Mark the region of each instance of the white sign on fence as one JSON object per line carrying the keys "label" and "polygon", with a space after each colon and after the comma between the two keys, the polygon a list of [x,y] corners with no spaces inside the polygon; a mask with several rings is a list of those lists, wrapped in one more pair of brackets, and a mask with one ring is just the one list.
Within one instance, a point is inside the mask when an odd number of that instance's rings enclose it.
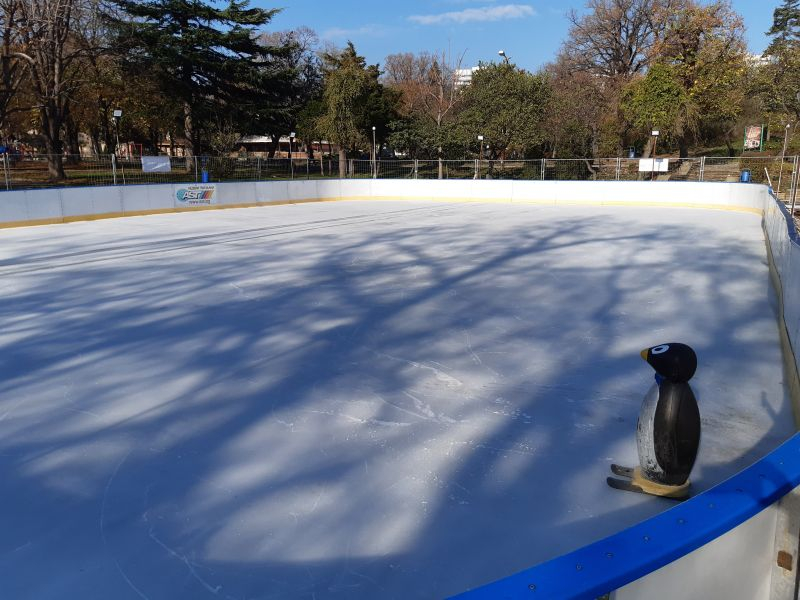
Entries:
{"label": "white sign on fence", "polygon": [[141,156],[142,171],[146,173],[167,173],[171,172],[170,156]]}
{"label": "white sign on fence", "polygon": [[175,193],[176,207],[211,205],[217,203],[216,195],[217,189],[216,184],[188,184],[178,188]]}
{"label": "white sign on fence", "polygon": [[665,158],[659,159],[639,159],[639,172],[668,172],[669,159]]}

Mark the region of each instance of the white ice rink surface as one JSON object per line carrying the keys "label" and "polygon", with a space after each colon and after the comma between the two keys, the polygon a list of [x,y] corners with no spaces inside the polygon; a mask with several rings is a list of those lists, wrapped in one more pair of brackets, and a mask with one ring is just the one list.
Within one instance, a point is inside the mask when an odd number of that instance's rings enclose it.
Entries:
{"label": "white ice rink surface", "polygon": [[451,594],[503,576],[617,531],[672,506],[670,501],[610,490],[604,482],[611,462],[634,464],[636,414],[654,373],[637,352],[647,346],[670,341],[689,342],[700,356],[694,386],[703,419],[703,441],[693,477],[694,490],[705,490],[767,453],[793,432],[791,410],[783,388],[780,349],[760,218],[752,214],[679,209],[366,202],[344,202],[141,217],[0,231],[0,598],[103,599],[431,598]]}

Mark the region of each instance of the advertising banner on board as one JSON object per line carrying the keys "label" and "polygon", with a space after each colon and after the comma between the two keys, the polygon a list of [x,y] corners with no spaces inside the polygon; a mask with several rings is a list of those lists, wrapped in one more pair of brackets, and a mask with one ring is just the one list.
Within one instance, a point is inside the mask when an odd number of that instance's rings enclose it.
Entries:
{"label": "advertising banner on board", "polygon": [[167,173],[171,172],[170,156],[142,156],[141,159],[142,167],[142,171],[146,173]]}
{"label": "advertising banner on board", "polygon": [[654,159],[639,159],[639,172],[668,172],[669,163],[669,159],[666,158]]}
{"label": "advertising banner on board", "polygon": [[764,129],[763,125],[750,125],[745,128],[744,150],[752,150],[761,151],[763,146]]}
{"label": "advertising banner on board", "polygon": [[217,204],[217,188],[216,184],[188,184],[175,187],[175,207],[200,206]]}

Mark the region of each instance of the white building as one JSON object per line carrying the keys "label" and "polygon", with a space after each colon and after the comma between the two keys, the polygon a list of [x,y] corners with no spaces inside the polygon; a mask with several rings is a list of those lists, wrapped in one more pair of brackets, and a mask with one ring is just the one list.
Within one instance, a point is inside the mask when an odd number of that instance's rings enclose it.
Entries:
{"label": "white building", "polygon": [[470,84],[472,80],[473,74],[481,68],[478,66],[469,68],[456,70],[456,86],[460,87],[465,86]]}

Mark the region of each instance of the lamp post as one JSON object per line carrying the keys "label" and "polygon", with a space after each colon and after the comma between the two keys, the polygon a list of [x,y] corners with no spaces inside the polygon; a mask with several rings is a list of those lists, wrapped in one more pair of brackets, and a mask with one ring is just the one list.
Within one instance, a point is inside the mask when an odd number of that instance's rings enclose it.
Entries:
{"label": "lamp post", "polygon": [[293,164],[292,155],[292,143],[295,136],[295,131],[291,131],[289,138],[289,155],[291,179],[295,178],[294,177]]}
{"label": "lamp post", "polygon": [[785,127],[785,131],[784,142],[781,156],[781,160],[779,174],[779,178],[776,193],[779,196],[781,185],[783,165],[789,137],[790,137],[790,132],[791,124],[787,123]]}
{"label": "lamp post", "polygon": [[477,138],[479,145],[479,155],[478,166],[476,170],[475,177],[477,179],[479,179],[479,176],[481,165],[483,158],[483,147],[484,135],[478,135]]}
{"label": "lamp post", "polygon": [[652,130],[650,134],[654,137],[653,153],[651,161],[651,181],[653,181],[655,177],[654,173],[655,173],[656,164],[655,163],[656,159],[657,141],[660,134],[660,130]]}
{"label": "lamp post", "polygon": [[[122,115],[122,109],[115,109],[113,112],[113,117],[115,125],[115,136],[116,140],[115,157],[119,154],[120,145],[119,138],[119,123],[121,119]],[[124,164],[120,163],[123,182],[123,186],[125,183]],[[116,174],[114,178],[116,185]]]}
{"label": "lamp post", "polygon": [[115,124],[116,144],[116,150],[115,154],[118,154],[120,145],[119,140],[119,123],[122,116],[122,109],[115,109],[113,112],[113,119]]}
{"label": "lamp post", "polygon": [[377,179],[377,158],[376,135],[376,126],[372,126],[372,159],[373,175],[373,179]]}
{"label": "lamp post", "polygon": [[509,58],[506,54],[504,50],[502,50],[502,49],[498,51],[498,55],[500,55],[504,60],[506,64],[509,64]]}

